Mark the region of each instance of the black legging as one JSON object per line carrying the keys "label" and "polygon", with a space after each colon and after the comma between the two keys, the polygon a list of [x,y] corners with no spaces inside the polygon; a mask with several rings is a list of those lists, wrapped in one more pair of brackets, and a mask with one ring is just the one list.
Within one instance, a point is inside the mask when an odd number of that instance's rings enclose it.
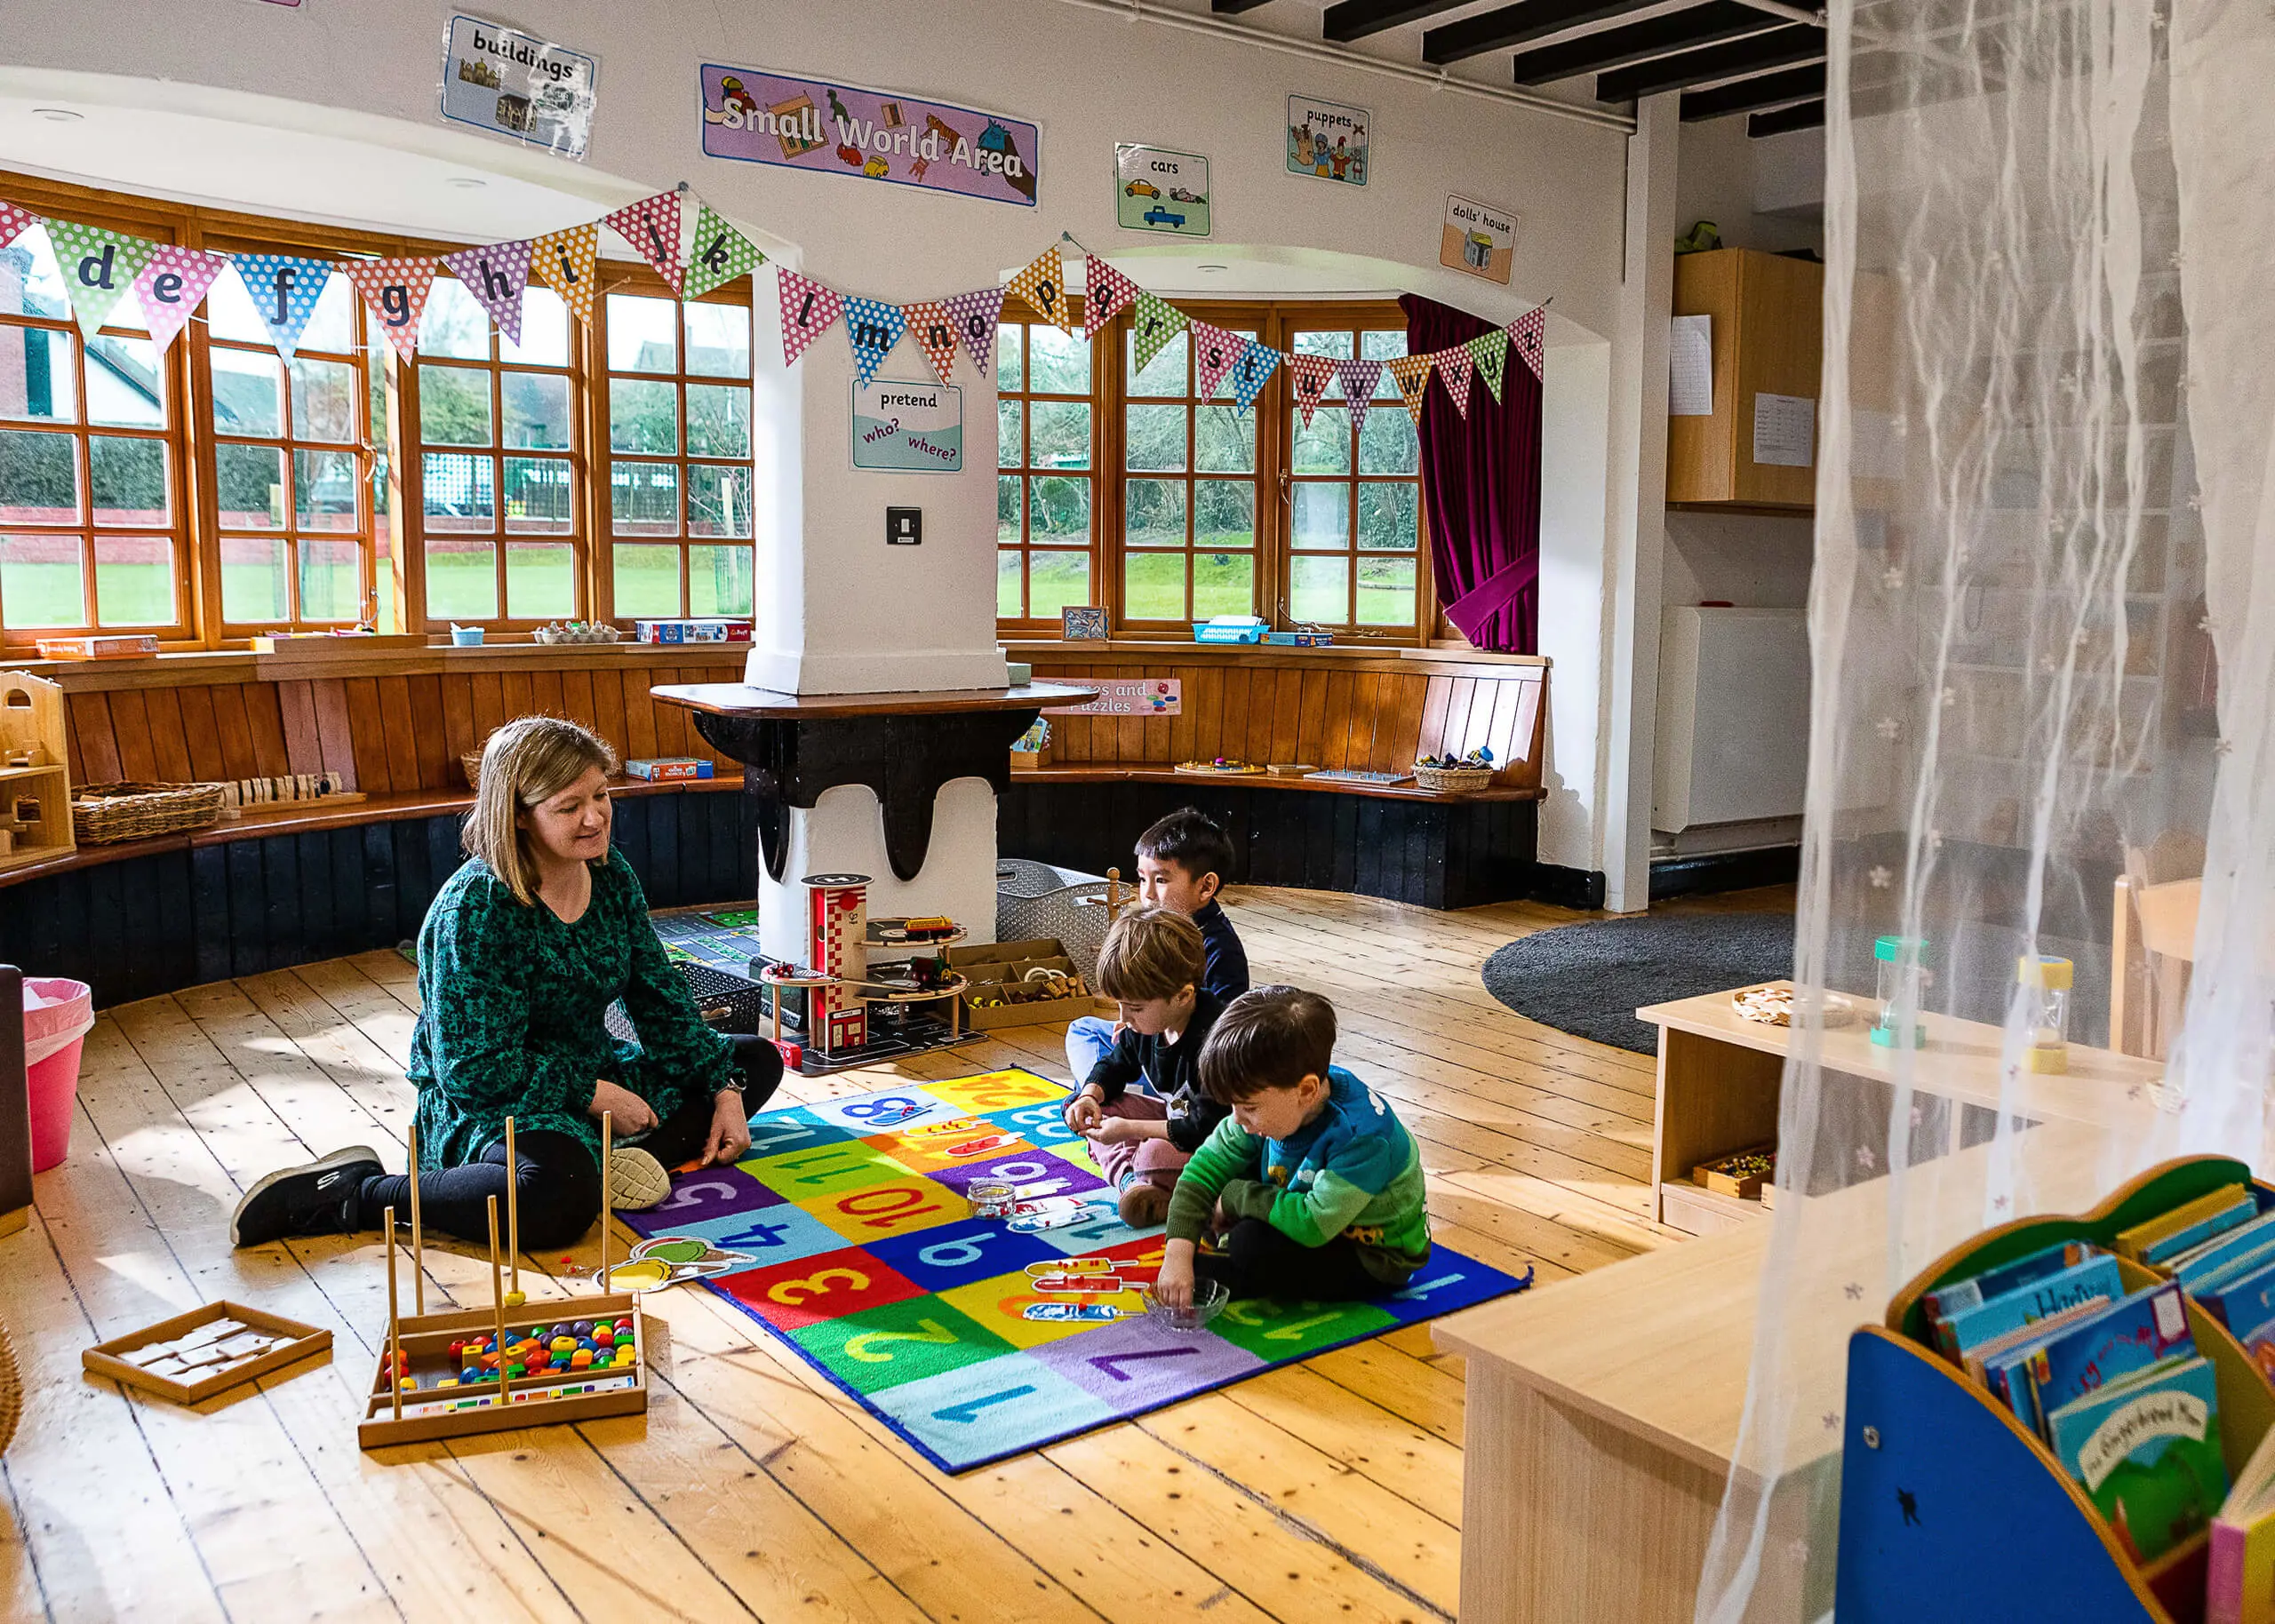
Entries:
{"label": "black legging", "polygon": [[1264,1220],[1247,1218],[1237,1222],[1224,1239],[1225,1252],[1195,1258],[1196,1276],[1220,1280],[1235,1298],[1264,1296],[1290,1301],[1336,1302],[1383,1296],[1399,1288],[1399,1284],[1383,1281],[1365,1270],[1357,1244],[1340,1234],[1319,1248],[1304,1246]]}
{"label": "black legging", "polygon": [[[517,1167],[512,1176],[518,1206],[519,1238],[524,1251],[573,1245],[589,1230],[602,1210],[601,1172],[595,1154],[579,1137],[557,1131],[534,1130],[516,1134]],[[446,1235],[483,1245],[488,1241],[488,1201],[494,1196],[500,1204],[501,1246],[508,1180],[502,1139],[472,1162],[420,1176],[421,1223]],[[702,1154],[714,1119],[714,1099],[706,1093],[690,1098],[636,1142],[667,1169]],[[778,1087],[784,1071],[780,1054],[762,1038],[735,1036],[734,1063],[744,1081],[746,1111],[755,1114]],[[399,1222],[408,1222],[411,1182],[407,1175],[379,1175],[365,1180],[360,1192],[360,1226],[377,1229],[388,1205],[395,1206]]]}

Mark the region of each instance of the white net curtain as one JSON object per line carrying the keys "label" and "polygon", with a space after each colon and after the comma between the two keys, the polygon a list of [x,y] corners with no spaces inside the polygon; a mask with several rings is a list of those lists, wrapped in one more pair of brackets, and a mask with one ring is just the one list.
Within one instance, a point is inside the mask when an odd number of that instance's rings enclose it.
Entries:
{"label": "white net curtain", "polygon": [[[1696,1608],[1701,1621],[1819,1620],[1832,1610],[1847,1335],[1922,1268],[1980,1229],[2036,1212],[2083,1210],[2130,1174],[2173,1154],[2217,1149],[2272,1172],[2267,1106],[2275,1012],[2275,9],[2264,0],[1836,0],[1831,7],[1826,338],[1812,632],[1816,673],[1796,979],[1856,996],[1871,1020],[1882,937],[1899,1004],[1880,1080],[1827,1069],[1822,1028],[1800,1032],[1783,1093],[1779,1183],[1743,1436]],[[2042,1020],[2016,967],[2036,954],[2070,961],[2071,1074],[2041,1076],[2025,1060]]]}

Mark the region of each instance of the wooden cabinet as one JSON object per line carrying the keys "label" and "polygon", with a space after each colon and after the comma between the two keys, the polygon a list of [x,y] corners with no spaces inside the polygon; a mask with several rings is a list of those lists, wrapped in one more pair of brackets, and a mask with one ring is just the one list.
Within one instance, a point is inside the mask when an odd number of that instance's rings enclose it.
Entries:
{"label": "wooden cabinet", "polygon": [[1819,395],[1822,332],[1823,266],[1750,250],[1727,249],[1678,257],[1675,262],[1673,313],[1712,317],[1712,415],[1670,417],[1666,497],[1669,503],[1810,509],[1814,502],[1817,426],[1810,427],[1810,466],[1756,463],[1756,415],[1765,395],[1815,402]]}

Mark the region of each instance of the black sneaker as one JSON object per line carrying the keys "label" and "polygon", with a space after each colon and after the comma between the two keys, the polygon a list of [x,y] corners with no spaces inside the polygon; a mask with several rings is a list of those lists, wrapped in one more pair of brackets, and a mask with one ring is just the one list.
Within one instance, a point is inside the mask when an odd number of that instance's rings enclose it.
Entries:
{"label": "black sneaker", "polygon": [[385,1169],[371,1148],[358,1146],[337,1151],[317,1161],[274,1172],[257,1182],[238,1204],[230,1223],[233,1247],[257,1246],[285,1238],[353,1232],[359,1229],[360,1187],[366,1178],[383,1174]]}

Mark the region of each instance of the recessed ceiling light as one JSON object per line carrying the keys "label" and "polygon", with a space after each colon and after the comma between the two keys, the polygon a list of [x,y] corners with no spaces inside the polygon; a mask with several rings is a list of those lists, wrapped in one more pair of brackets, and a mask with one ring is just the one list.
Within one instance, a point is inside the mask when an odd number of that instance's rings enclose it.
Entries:
{"label": "recessed ceiling light", "polygon": [[84,115],[77,111],[62,107],[43,107],[33,108],[34,115],[51,122],[62,123],[81,122]]}
{"label": "recessed ceiling light", "polygon": [[486,181],[478,178],[467,176],[452,176],[446,180],[446,185],[461,189],[479,189],[486,187]]}
{"label": "recessed ceiling light", "polygon": [[1204,273],[1222,273],[1227,270],[1228,267],[1223,264],[1209,264],[1205,263],[1196,266],[1198,270]]}

